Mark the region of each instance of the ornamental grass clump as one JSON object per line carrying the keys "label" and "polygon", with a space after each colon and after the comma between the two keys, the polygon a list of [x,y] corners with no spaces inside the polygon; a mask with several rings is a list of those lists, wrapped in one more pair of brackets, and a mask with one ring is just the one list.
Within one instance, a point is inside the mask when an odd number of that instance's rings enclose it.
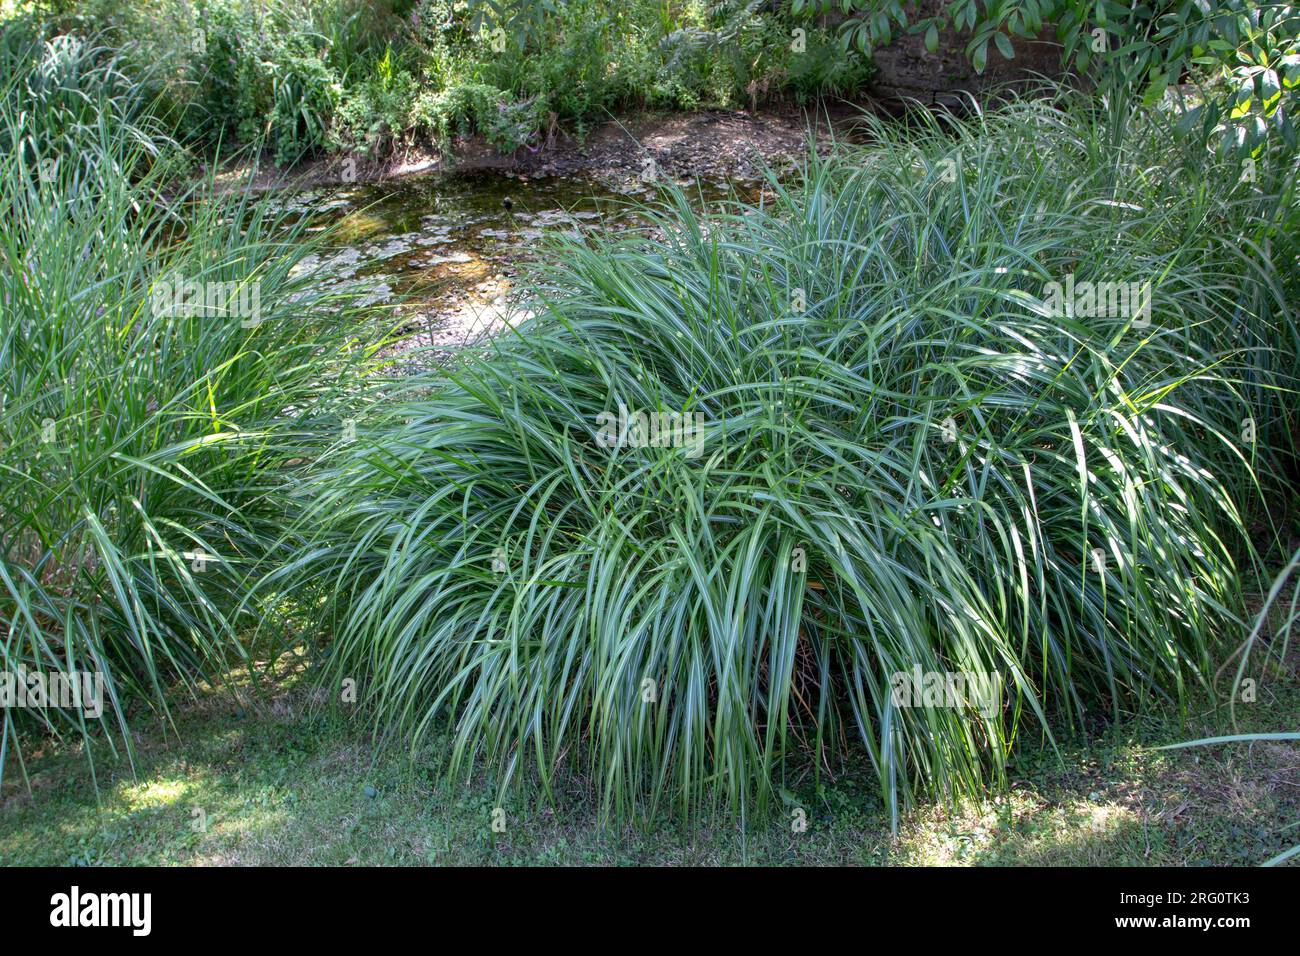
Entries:
{"label": "ornamental grass clump", "polygon": [[[646,818],[661,810],[751,812],[818,777],[866,766],[892,815],[918,795],[958,796],[1004,782],[1015,739],[1171,698],[1211,681],[1218,650],[1242,631],[1242,590],[1254,564],[1246,529],[1273,460],[1267,414],[1288,403],[1295,326],[1263,250],[1247,262],[1232,241],[1268,219],[1276,199],[1237,185],[1237,169],[1191,150],[1154,121],[1133,125],[1116,150],[1099,121],[1061,104],[1037,102],[960,122],[877,128],[871,147],[840,146],[783,183],[773,179],[760,205],[728,204],[698,212],[680,191],[647,213],[647,234],[568,241],[525,284],[530,319],[450,369],[417,379],[367,409],[353,445],[338,450],[299,489],[298,560],[264,582],[322,602],[334,676],[354,678],[380,724],[422,734],[444,719],[451,730],[447,771],[493,770],[501,786],[531,778],[550,791],[572,770],[587,778],[607,818]],[[1204,190],[1184,171],[1189,161],[1222,191]]]}
{"label": "ornamental grass clump", "polygon": [[[360,321],[344,295],[322,291],[300,264],[312,250],[304,227],[237,192],[213,199],[211,181],[177,186],[173,147],[123,96],[120,75],[89,46],[72,58],[68,38],[4,51],[10,71],[0,82],[0,139],[20,145],[0,157],[0,382],[0,697],[0,772],[12,752],[21,769],[21,738],[30,733],[85,735],[131,748],[127,711],[149,706],[165,713],[163,692],[171,683],[211,676],[248,656],[242,637],[264,623],[267,609],[247,604],[247,578],[262,561],[275,560],[285,514],[278,490],[318,449],[317,419],[331,417],[331,401],[361,378]],[[27,688],[62,687],[61,693],[27,694]]]}

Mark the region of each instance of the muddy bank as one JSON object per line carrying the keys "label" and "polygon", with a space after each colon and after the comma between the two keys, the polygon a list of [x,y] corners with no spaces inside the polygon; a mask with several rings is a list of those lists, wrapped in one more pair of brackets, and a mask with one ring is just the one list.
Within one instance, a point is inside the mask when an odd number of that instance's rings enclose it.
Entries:
{"label": "muddy bank", "polygon": [[253,189],[304,188],[381,182],[420,174],[489,172],[524,178],[580,176],[611,184],[659,177],[712,180],[753,179],[767,166],[780,168],[799,161],[811,133],[819,139],[832,129],[838,134],[849,132],[864,112],[877,112],[875,105],[839,102],[808,109],[743,111],[707,110],[690,113],[656,113],[612,119],[597,126],[581,142],[556,127],[537,150],[522,148],[506,155],[497,152],[480,136],[457,138],[449,154],[437,154],[422,148],[407,149],[377,162],[353,155],[322,157],[285,170],[244,161],[225,169],[218,179],[222,185],[233,187],[245,184],[251,175]]}

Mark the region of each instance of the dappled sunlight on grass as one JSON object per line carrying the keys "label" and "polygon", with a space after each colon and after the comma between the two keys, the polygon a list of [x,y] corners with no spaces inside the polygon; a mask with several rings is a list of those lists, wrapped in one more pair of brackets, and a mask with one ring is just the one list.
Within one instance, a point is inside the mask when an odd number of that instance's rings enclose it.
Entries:
{"label": "dappled sunlight on grass", "polygon": [[[83,758],[48,745],[30,767],[38,800],[12,794],[0,814],[0,864],[363,865],[367,864],[448,865],[514,862],[569,864],[1165,865],[1210,862],[1256,863],[1290,845],[1282,827],[1300,816],[1296,793],[1297,748],[1277,745],[1221,754],[1156,751],[1152,746],[1186,735],[1175,715],[1144,718],[1062,756],[1030,748],[1017,757],[1018,776],[1006,796],[949,807],[923,804],[904,816],[896,842],[879,805],[846,778],[798,798],[808,811],[808,830],[795,833],[785,812],[743,830],[731,824],[602,829],[581,779],[560,783],[557,806],[513,796],[504,803],[505,832],[493,833],[490,814],[498,804],[490,781],[448,784],[430,774],[444,737],[413,755],[402,740],[380,748],[345,712],[304,706],[312,698],[301,676],[301,659],[284,659],[258,673],[278,672],[281,682],[235,680],[241,701],[222,691],[209,691],[174,708],[180,738],[141,734],[139,779],[125,765],[97,755],[102,805],[98,807]],[[1300,694],[1292,681],[1272,683],[1269,721],[1300,721]],[[206,830],[196,829],[196,810],[202,810]]]}
{"label": "dappled sunlight on grass", "polygon": [[983,863],[1051,863],[1042,857],[1062,857],[1058,863],[1086,863],[1088,856],[1101,855],[1096,848],[1112,839],[1122,828],[1138,820],[1133,809],[1114,803],[1092,802],[1086,797],[1054,805],[1035,792],[1017,791],[1004,800],[963,804],[955,813],[937,809],[917,813],[912,824],[900,835],[899,860],[922,865],[971,865]]}
{"label": "dappled sunlight on grass", "polygon": [[170,806],[183,799],[190,787],[185,781],[174,779],[159,779],[122,787],[120,793],[130,812],[146,809]]}

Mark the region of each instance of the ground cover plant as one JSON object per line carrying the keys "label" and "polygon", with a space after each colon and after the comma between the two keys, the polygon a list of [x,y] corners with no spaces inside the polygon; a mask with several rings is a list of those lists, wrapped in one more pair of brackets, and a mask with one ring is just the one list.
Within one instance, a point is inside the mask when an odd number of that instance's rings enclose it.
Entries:
{"label": "ground cover plant", "polygon": [[[302,560],[267,584],[314,590],[328,608],[332,673],[360,680],[379,723],[420,734],[446,718],[454,729],[447,768],[493,767],[502,786],[535,772],[545,789],[559,772],[577,768],[611,817],[725,808],[746,813],[772,804],[793,780],[832,771],[856,751],[867,756],[892,817],[916,797],[970,794],[1002,781],[1016,740],[1210,687],[1222,654],[1246,633],[1245,594],[1258,567],[1251,529],[1288,466],[1279,429],[1294,421],[1294,318],[1266,239],[1295,204],[1285,165],[1244,184],[1239,163],[1179,137],[1157,114],[1123,128],[1068,102],[1031,101],[960,125],[924,119],[908,130],[880,126],[870,148],[842,147],[756,207],[738,205],[701,216],[683,196],[649,216],[660,238],[562,247],[527,287],[534,319],[449,374],[410,382],[411,401],[368,408],[355,444],[329,460],[303,487]],[[900,673],[997,675],[992,704],[969,693],[954,707],[898,700]],[[1264,239],[1242,256],[1240,236]],[[1110,305],[1090,296],[1110,283]]]}
{"label": "ground cover plant", "polygon": [[[793,792],[792,805],[771,819],[666,822],[653,830],[601,827],[597,808],[576,784],[552,807],[527,790],[501,796],[487,780],[447,780],[429,772],[448,742],[446,732],[435,733],[417,750],[397,740],[382,748],[343,704],[322,710],[304,658],[288,654],[279,662],[236,671],[220,684],[174,702],[176,735],[142,721],[135,772],[103,749],[96,793],[79,747],[48,744],[27,756],[32,800],[16,775],[0,786],[0,866],[216,866],[748,865],[753,866],[1252,866],[1292,846],[1300,813],[1296,748],[1275,741],[1162,751],[1170,741],[1221,732],[1222,710],[1212,698],[1194,701],[1190,721],[1169,706],[1084,737],[1059,740],[1060,754],[1049,746],[1024,748],[1018,755],[1009,790],[949,807],[926,804],[901,817],[896,838],[870,777],[854,771]],[[1300,725],[1300,690],[1293,659],[1286,678],[1267,682],[1256,705],[1238,708],[1240,732]],[[807,828],[794,832],[794,809],[803,809]],[[504,813],[501,833],[489,826],[497,809]]]}

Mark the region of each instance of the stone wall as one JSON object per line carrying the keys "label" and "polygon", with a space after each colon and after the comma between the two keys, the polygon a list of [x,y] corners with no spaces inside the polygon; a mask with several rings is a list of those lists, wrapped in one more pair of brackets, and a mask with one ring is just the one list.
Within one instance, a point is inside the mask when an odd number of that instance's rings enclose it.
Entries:
{"label": "stone wall", "polygon": [[[888,47],[874,50],[874,61],[878,72],[872,93],[882,100],[898,102],[905,99],[917,100],[926,105],[958,105],[963,91],[977,95],[987,88],[1031,82],[1035,75],[1058,77],[1062,74],[1060,62],[1061,49],[1055,38],[1055,28],[1046,27],[1038,40],[1012,39],[1014,58],[1006,61],[994,44],[990,42],[985,72],[977,74],[964,52],[969,31],[940,30],[938,48],[933,54],[926,50],[923,35],[903,35]],[[943,0],[917,0],[906,7],[912,23],[942,11]]]}

